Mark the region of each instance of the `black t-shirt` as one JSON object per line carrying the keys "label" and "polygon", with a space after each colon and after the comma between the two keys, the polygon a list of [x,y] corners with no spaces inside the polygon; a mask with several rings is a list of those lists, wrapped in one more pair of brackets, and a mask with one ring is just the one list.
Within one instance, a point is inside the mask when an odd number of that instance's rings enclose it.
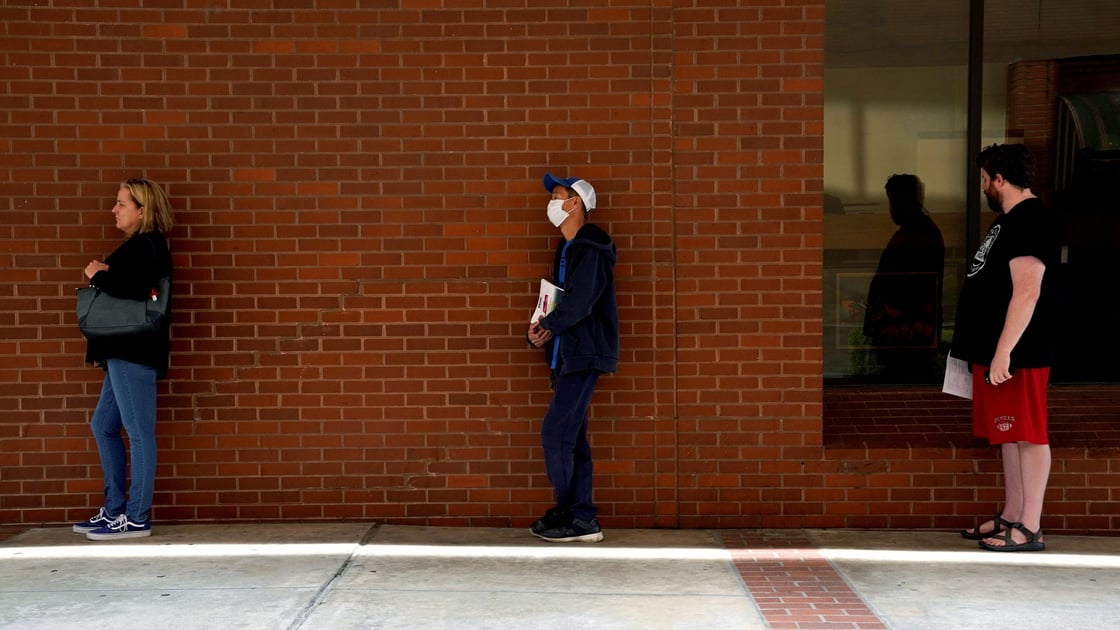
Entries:
{"label": "black t-shirt", "polygon": [[1053,364],[1056,296],[1054,285],[1060,261],[1060,240],[1056,218],[1043,202],[1034,197],[1021,202],[995,219],[968,266],[958,305],[951,353],[953,357],[981,365],[990,365],[1004,325],[1013,289],[1009,262],[1014,258],[1030,255],[1042,261],[1046,268],[1040,295],[1030,322],[1011,354],[1011,367],[1047,367]]}

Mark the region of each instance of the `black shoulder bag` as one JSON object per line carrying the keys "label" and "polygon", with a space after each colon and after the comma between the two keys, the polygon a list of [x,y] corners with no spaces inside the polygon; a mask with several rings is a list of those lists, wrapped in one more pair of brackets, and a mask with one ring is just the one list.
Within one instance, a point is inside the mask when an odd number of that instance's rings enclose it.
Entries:
{"label": "black shoulder bag", "polygon": [[79,329],[88,340],[110,337],[141,335],[162,332],[166,326],[171,295],[171,277],[159,277],[148,298],[139,300],[115,297],[95,287],[77,288],[77,317]]}
{"label": "black shoulder bag", "polygon": [[77,315],[79,328],[87,339],[148,334],[162,331],[167,317],[170,299],[171,277],[162,277],[156,281],[156,285],[152,290],[150,298],[141,300],[117,298],[97,288],[89,287],[77,289]]}

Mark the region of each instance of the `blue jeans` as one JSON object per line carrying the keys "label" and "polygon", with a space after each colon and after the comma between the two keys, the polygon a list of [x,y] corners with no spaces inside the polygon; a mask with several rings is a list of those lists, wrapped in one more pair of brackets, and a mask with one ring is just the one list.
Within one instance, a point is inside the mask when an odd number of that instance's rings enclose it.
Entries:
{"label": "blue jeans", "polygon": [[[149,519],[153,496],[156,465],[156,369],[118,359],[108,359],[106,373],[100,397],[91,419],[91,428],[97,445],[104,476],[105,511],[111,518],[124,513],[134,522],[143,522]],[[127,459],[121,433],[122,427],[127,433],[131,450],[132,478],[127,490],[128,501],[126,506]]]}
{"label": "blue jeans", "polygon": [[554,489],[557,508],[570,510],[576,519],[588,521],[596,517],[597,508],[592,501],[592,480],[593,468],[590,445],[587,438],[588,412],[600,372],[589,370],[556,376],[554,395],[543,421],[541,434],[547,474]]}

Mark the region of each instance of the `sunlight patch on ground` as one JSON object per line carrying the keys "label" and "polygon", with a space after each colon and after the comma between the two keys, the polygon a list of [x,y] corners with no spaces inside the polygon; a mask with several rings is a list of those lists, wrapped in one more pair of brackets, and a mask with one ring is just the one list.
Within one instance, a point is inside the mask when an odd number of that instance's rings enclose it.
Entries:
{"label": "sunlight patch on ground", "polygon": [[181,544],[144,545],[114,542],[97,545],[79,546],[37,546],[0,548],[0,560],[79,559],[137,558],[246,557],[271,557],[284,556],[293,557],[339,555],[349,555],[357,547],[357,543],[339,544]]}
{"label": "sunlight patch on ground", "polygon": [[816,551],[829,560],[852,562],[926,564],[963,564],[1087,568],[1120,568],[1120,555],[1056,553],[1052,551],[1034,552],[1001,552],[979,551],[971,552],[949,551],[879,550],[821,548]]}
{"label": "sunlight patch on ground", "polygon": [[982,551],[936,551],[833,548],[734,549],[685,547],[612,547],[600,544],[560,543],[521,546],[390,544],[330,543],[268,544],[129,544],[122,541],[113,543],[51,546],[0,547],[0,560],[139,558],[216,558],[344,556],[352,555],[402,558],[548,559],[614,560],[625,561],[691,560],[728,562],[745,556],[755,560],[800,560],[816,557],[834,561],[876,563],[992,565],[1120,569],[1120,555],[1043,552],[1021,553],[1002,553]]}
{"label": "sunlight patch on ground", "polygon": [[338,555],[348,555],[357,551],[364,556],[395,557],[537,559],[552,558],[602,560],[705,560],[730,561],[730,554],[724,549],[683,548],[620,548],[580,544],[548,544],[532,547],[508,546],[460,546],[377,544],[363,546],[356,544],[131,544],[116,542],[107,544],[82,546],[37,546],[0,548],[0,560],[135,558],[260,557],[296,557]]}

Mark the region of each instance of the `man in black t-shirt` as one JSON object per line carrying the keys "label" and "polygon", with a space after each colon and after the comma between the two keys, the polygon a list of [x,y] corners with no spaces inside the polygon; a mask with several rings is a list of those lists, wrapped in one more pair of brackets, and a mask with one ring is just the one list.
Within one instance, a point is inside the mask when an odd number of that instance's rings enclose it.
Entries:
{"label": "man in black t-shirt", "polygon": [[1032,160],[1024,145],[994,145],[983,150],[977,158],[983,190],[990,208],[998,214],[969,265],[959,300],[951,355],[969,363],[973,376],[973,433],[1001,446],[1005,484],[1005,505],[993,519],[961,532],[963,537],[980,541],[980,546],[991,551],[1035,551],[1045,549],[1040,521],[1051,461],[1047,432],[1046,390],[1053,353],[1055,291],[1052,285],[1061,256],[1057,222],[1047,207],[1031,192]]}

